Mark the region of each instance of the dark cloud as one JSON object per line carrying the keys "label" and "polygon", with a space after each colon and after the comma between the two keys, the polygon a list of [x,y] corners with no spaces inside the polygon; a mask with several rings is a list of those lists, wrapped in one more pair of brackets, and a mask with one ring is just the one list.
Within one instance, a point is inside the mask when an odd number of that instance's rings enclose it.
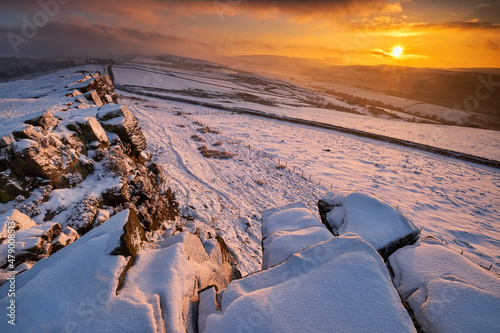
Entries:
{"label": "dark cloud", "polygon": [[14,29],[0,28],[0,53],[5,54],[11,54],[16,52],[10,40],[14,40],[21,55],[42,56],[65,55],[94,55],[117,54],[130,54],[143,53],[147,54],[158,53],[176,53],[189,52],[195,49],[202,49],[203,45],[195,41],[173,35],[144,31],[128,28],[114,28],[102,25],[75,25],[51,22],[39,29],[37,33],[28,35],[21,29]]}
{"label": "dark cloud", "polygon": [[[262,1],[240,0],[173,1],[147,0],[140,1],[136,0],[115,0],[97,1],[75,0],[40,0],[46,4],[52,4],[52,8],[57,7],[58,14],[63,15],[69,12],[84,14],[91,14],[95,17],[109,17],[111,13],[115,18],[122,17],[128,17],[133,21],[148,23],[155,23],[167,18],[172,20],[200,15],[210,15],[221,18],[238,14],[245,14],[266,17],[277,15],[287,15],[300,20],[322,17],[331,18],[346,15],[365,16],[373,12],[392,12],[401,10],[400,4],[389,0],[280,0]],[[41,6],[38,1],[26,0],[8,1],[2,5],[4,11],[24,12],[29,16],[47,6]]]}

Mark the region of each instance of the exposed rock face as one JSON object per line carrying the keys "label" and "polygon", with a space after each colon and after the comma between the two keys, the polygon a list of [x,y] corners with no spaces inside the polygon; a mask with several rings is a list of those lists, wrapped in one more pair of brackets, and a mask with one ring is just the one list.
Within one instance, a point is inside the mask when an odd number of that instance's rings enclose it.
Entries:
{"label": "exposed rock face", "polygon": [[386,259],[399,248],[414,243],[418,238],[421,231],[399,211],[372,195],[364,193],[329,192],[317,203],[322,221],[331,232],[335,235],[341,235],[345,233],[356,233],[373,246],[374,246],[384,259]]}
{"label": "exposed rock face", "polygon": [[[84,165],[80,159],[84,146],[82,140],[75,136],[65,136],[54,130],[59,121],[48,111],[28,123],[35,125],[29,125],[21,130],[14,131],[12,136],[5,137],[2,141],[6,144],[0,154],[0,170],[16,176],[17,181],[10,180],[18,185],[22,185],[27,177],[40,177],[48,181],[54,188],[63,188],[72,185],[64,175],[71,173],[79,173],[83,180],[92,169],[90,165]],[[28,186],[19,186],[19,195],[33,189]],[[12,197],[16,190],[11,188],[5,196],[4,202]],[[29,185],[35,186],[40,185],[39,181]]]}
{"label": "exposed rock face", "polygon": [[28,191],[29,185],[24,181],[15,177],[10,170],[6,170],[0,173],[0,202],[4,203],[13,200],[17,197],[21,195],[22,196],[29,196],[30,192]]}
{"label": "exposed rock face", "polygon": [[82,122],[76,122],[75,124],[79,127],[79,131],[81,134],[83,139],[86,143],[90,143],[95,141],[102,145],[99,147],[105,147],[109,146],[108,138],[104,130],[101,125],[96,118],[92,117],[88,117]]}
{"label": "exposed rock face", "polygon": [[[145,240],[144,231],[155,232],[164,222],[174,220],[177,214],[177,206],[172,193],[165,183],[166,179],[160,166],[150,161],[147,153],[140,154],[146,147],[146,140],[136,118],[125,105],[107,103],[116,101],[113,84],[108,76],[87,73],[77,91],[74,85],[66,86],[65,97],[71,101],[65,106],[71,106],[76,96],[85,104],[85,108],[79,110],[77,105],[58,111],[41,112],[23,125],[0,139],[0,199],[2,203],[14,201],[14,206],[39,223],[57,221],[59,229],[54,235],[28,239],[18,247],[27,255],[19,255],[15,260],[33,262],[60,250],[82,235],[105,222],[109,217],[124,209],[131,209],[136,217],[134,224],[141,226],[140,239]],[[128,257],[135,257],[136,248]]]}
{"label": "exposed rock face", "polygon": [[125,147],[130,149],[131,153],[137,156],[146,148],[146,140],[136,118],[132,114],[126,105],[118,105],[108,104],[100,109],[98,116],[104,128],[108,131],[117,134],[125,146]]}
{"label": "exposed rock face", "polygon": [[43,127],[43,129],[47,130],[56,126],[57,126],[58,122],[59,122],[50,111],[46,111],[43,115],[35,119],[26,121],[26,123],[35,126],[39,126]]}
{"label": "exposed rock face", "polygon": [[20,212],[16,209],[12,209],[0,216],[0,243],[4,241],[7,237],[9,233],[9,229],[13,229],[13,231],[17,231],[25,229],[35,226],[37,224],[33,221],[26,215]]}
{"label": "exposed rock face", "polygon": [[[64,233],[60,233],[62,229],[60,223],[49,222],[38,225],[26,215],[14,209],[0,216],[0,268],[4,269],[8,268],[8,271],[13,271],[21,264],[27,262],[33,264],[43,258],[49,256],[53,253],[70,244],[74,241],[79,238],[78,233],[73,229],[66,227]],[[15,251],[14,259],[10,261],[8,255],[9,243],[13,243]],[[11,241],[9,234],[13,236]],[[16,231],[12,233],[11,229]]]}
{"label": "exposed rock face", "polygon": [[87,91],[94,90],[103,103],[106,103],[106,96],[111,96],[112,101],[117,101],[117,95],[115,92],[115,88],[111,79],[109,75],[106,74],[98,77],[91,83],[86,87]]}

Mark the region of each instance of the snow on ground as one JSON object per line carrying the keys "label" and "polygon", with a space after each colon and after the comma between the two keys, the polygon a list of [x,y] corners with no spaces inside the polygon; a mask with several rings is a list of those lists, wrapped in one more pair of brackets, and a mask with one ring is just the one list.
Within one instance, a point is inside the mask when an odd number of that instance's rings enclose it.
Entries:
{"label": "snow on ground", "polygon": [[276,109],[266,108],[267,112],[280,115],[284,115],[301,119],[316,121],[364,131],[436,147],[487,158],[500,161],[500,132],[498,131],[465,127],[441,125],[412,123],[395,120],[391,120],[369,117],[347,113],[315,108],[295,108],[284,106]]}
{"label": "snow on ground", "polygon": [[500,278],[489,272],[473,264],[458,253],[451,251],[439,241],[433,238],[427,238],[414,245],[405,247],[397,251],[390,257],[389,261],[395,275],[394,282],[404,300],[406,300],[413,311],[417,320],[426,332],[489,332],[498,331],[500,324]]}
{"label": "snow on ground", "polygon": [[[169,185],[174,191],[181,215],[187,218],[186,226],[193,231],[197,230],[203,236],[219,234],[237,257],[243,276],[261,268],[261,229],[260,222],[261,214],[265,209],[300,201],[305,202],[310,209],[314,209],[322,192],[315,184],[307,182],[298,175],[286,170],[276,168],[278,161],[267,158],[255,151],[244,147],[236,142],[227,133],[215,134],[198,132],[202,126],[194,124],[192,120],[167,112],[161,108],[149,108],[147,102],[127,100],[122,96],[122,101],[126,102],[131,110],[138,119],[148,141],[148,146],[154,157],[164,168],[170,179]],[[225,150],[234,156],[230,159],[223,160],[204,158],[197,148],[205,144],[210,149]],[[154,100],[162,105],[184,107],[184,104],[164,102]],[[192,139],[192,135],[197,135],[207,142],[199,142]],[[222,142],[222,146],[211,146],[218,141]]]}
{"label": "snow on ground", "polygon": [[[291,124],[275,120],[259,119],[252,116],[223,114],[215,114],[194,117],[248,145],[281,159],[282,165],[286,162],[291,170],[295,165],[297,174],[303,171],[308,180],[310,175],[314,185],[321,181],[322,186],[316,186],[316,195],[321,195],[332,186],[333,191],[359,191],[370,192],[399,209],[426,235],[433,235],[443,239],[458,251],[464,250],[467,255],[472,255],[475,262],[487,265],[491,263],[500,264],[500,227],[498,223],[500,216],[500,170],[420,151],[326,130]],[[187,111],[203,110],[197,107],[173,103]],[[166,112],[154,111],[158,122]]]}
{"label": "snow on ground", "polygon": [[[276,107],[243,100],[234,97],[230,98],[215,99],[211,96],[192,96],[159,90],[153,93],[176,97],[188,98],[192,100],[209,102],[226,107],[247,108],[274,114],[321,122],[364,131],[478,156],[500,161],[500,132],[496,131],[464,127],[413,123],[395,120],[370,117],[315,107],[310,104],[320,100],[344,106],[353,107],[336,99],[334,96],[322,95],[314,91],[292,86],[286,82],[248,74],[236,78],[225,74],[224,67],[208,67],[211,69],[200,73],[198,63],[194,60],[185,61],[181,74],[174,74],[179,71],[177,64],[164,60],[149,60],[151,64],[145,63],[143,56],[127,65],[113,68],[118,83],[166,89],[207,89],[207,92],[225,94],[231,91],[235,92],[239,90],[278,104]],[[428,108],[417,101],[409,101],[396,97],[392,98],[402,101],[404,107],[412,106],[420,108]],[[438,106],[429,106],[429,108],[438,108],[438,111],[428,109],[431,113],[445,110]],[[393,99],[381,100],[394,105]],[[363,112],[363,108],[355,106],[356,111]],[[392,96],[376,95],[380,97],[391,98]],[[178,86],[178,80],[182,80],[182,85]],[[217,66],[212,62],[210,66]]]}

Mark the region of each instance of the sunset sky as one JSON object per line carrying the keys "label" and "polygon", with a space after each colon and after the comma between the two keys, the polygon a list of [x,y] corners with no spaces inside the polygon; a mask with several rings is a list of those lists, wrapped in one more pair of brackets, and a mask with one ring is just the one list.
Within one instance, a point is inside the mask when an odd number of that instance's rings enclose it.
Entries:
{"label": "sunset sky", "polygon": [[500,0],[459,1],[413,0],[390,1],[378,0],[312,1],[265,1],[231,0],[200,1],[118,0],[86,1],[80,0],[2,1],[0,17],[0,55],[37,56],[132,54],[171,54],[212,59],[221,56],[252,55],[276,55],[314,59],[339,65],[352,64],[372,65],[383,64],[423,67],[500,67]]}

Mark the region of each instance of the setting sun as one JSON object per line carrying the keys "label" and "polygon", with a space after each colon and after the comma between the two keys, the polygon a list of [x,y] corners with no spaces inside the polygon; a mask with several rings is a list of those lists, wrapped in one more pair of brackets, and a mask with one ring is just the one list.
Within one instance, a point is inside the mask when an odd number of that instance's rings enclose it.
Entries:
{"label": "setting sun", "polygon": [[391,53],[391,54],[393,57],[397,57],[401,56],[403,52],[403,48],[401,46],[398,46],[394,47]]}

